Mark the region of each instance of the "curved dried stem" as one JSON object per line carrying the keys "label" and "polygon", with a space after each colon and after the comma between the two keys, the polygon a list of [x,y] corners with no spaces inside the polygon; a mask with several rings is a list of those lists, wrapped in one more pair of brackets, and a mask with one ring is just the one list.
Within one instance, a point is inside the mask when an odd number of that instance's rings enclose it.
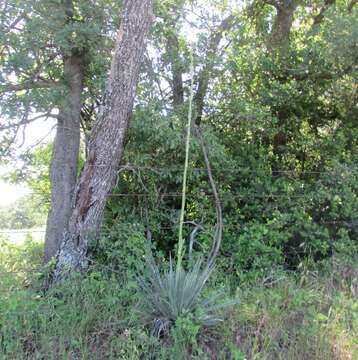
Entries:
{"label": "curved dried stem", "polygon": [[221,201],[219,195],[214,178],[213,177],[212,170],[209,159],[208,151],[203,138],[200,126],[196,125],[195,127],[195,131],[200,143],[209,180],[212,190],[215,202],[216,212],[216,228],[213,242],[211,251],[208,258],[208,267],[213,267],[216,258],[219,252],[222,241],[223,225],[223,218]]}

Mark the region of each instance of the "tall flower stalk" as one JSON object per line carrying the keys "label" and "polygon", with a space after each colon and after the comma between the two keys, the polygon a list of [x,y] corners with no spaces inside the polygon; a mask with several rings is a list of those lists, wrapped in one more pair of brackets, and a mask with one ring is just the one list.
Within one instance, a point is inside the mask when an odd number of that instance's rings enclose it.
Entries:
{"label": "tall flower stalk", "polygon": [[217,302],[222,298],[225,292],[216,292],[204,297],[202,291],[214,268],[213,264],[221,242],[222,222],[221,206],[213,179],[206,149],[200,132],[197,131],[202,146],[205,162],[208,169],[209,177],[214,193],[216,201],[217,213],[219,221],[212,252],[207,263],[200,258],[186,271],[181,264],[184,257],[184,247],[183,228],[185,212],[191,134],[193,114],[194,86],[194,68],[193,49],[191,55],[190,73],[191,79],[189,93],[189,102],[186,132],[185,157],[182,192],[182,202],[180,215],[177,260],[175,265],[171,258],[167,270],[161,271],[150,252],[146,258],[147,274],[143,277],[138,277],[138,283],[142,295],[139,309],[144,320],[152,324],[152,334],[156,336],[167,333],[170,328],[181,317],[189,315],[193,316],[196,324],[207,326],[214,325],[223,320],[218,312],[232,305],[237,304],[237,299]]}
{"label": "tall flower stalk", "polygon": [[182,200],[180,216],[179,227],[178,245],[177,262],[176,269],[178,275],[181,268],[183,256],[184,256],[184,246],[183,229],[185,212],[186,198],[187,182],[189,163],[190,142],[191,136],[191,132],[193,113],[193,103],[194,93],[193,89],[194,83],[194,64],[193,51],[191,48],[190,57],[190,75],[191,79],[189,93],[189,102],[188,113],[186,138],[185,151],[185,160],[183,176],[182,196]]}

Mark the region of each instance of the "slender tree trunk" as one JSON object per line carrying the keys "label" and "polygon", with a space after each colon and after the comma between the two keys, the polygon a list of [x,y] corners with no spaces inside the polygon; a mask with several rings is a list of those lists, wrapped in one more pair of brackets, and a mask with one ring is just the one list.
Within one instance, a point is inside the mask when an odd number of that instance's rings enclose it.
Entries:
{"label": "slender tree trunk", "polygon": [[74,207],[69,222],[68,229],[65,233],[58,256],[53,281],[58,281],[71,272],[81,270],[87,266],[87,253],[89,238],[97,235],[100,229],[107,197],[115,184],[118,168],[122,157],[129,119],[131,115],[134,101],[141,63],[145,47],[145,42],[152,20],[152,0],[126,0],[123,2],[122,21],[118,34],[109,79],[107,84],[104,102],[92,131],[89,143],[89,155],[77,184],[74,196]]}
{"label": "slender tree trunk", "polygon": [[284,50],[288,44],[294,18],[294,13],[298,5],[298,0],[285,1],[281,1],[277,0],[268,2],[276,8],[277,13],[274,20],[273,25],[272,31],[268,43],[268,47],[271,51],[280,50]]}
{"label": "slender tree trunk", "polygon": [[[67,39],[68,46],[72,50],[63,49],[63,65],[64,77],[67,88],[66,93],[59,110],[56,135],[53,148],[50,176],[51,184],[51,207],[48,215],[45,240],[44,262],[47,263],[50,259],[56,255],[59,250],[63,233],[67,227],[71,212],[72,198],[76,182],[80,142],[80,121],[82,102],[81,98],[84,85],[84,75],[85,69],[83,52],[80,52],[73,44],[71,37]],[[74,5],[73,0],[62,0],[62,4],[64,12],[64,23],[69,24],[73,22],[74,10]]]}
{"label": "slender tree trunk", "polygon": [[167,40],[167,44],[168,52],[170,55],[172,71],[173,104],[174,107],[177,107],[183,104],[184,100],[184,91],[182,75],[182,65],[179,63],[181,62],[179,54],[179,40],[175,34],[170,34]]}
{"label": "slender tree trunk", "polygon": [[80,116],[82,104],[81,97],[83,89],[84,73],[83,58],[77,54],[64,58],[64,74],[66,83],[68,87],[66,96],[59,111],[56,135],[53,148],[50,176],[51,184],[51,206],[47,221],[45,243],[44,262],[46,263],[58,252],[63,233],[67,227],[71,212],[72,197],[76,182],[80,142]]}
{"label": "slender tree trunk", "polygon": [[167,38],[166,43],[167,52],[169,56],[169,60],[171,68],[172,76],[171,84],[173,101],[173,107],[176,108],[184,103],[184,89],[182,75],[182,66],[179,51],[179,40],[175,32],[176,30],[175,25],[173,22],[170,24],[171,28]]}
{"label": "slender tree trunk", "polygon": [[198,88],[196,93],[194,97],[194,101],[196,106],[196,116],[194,122],[196,126],[200,126],[202,117],[204,111],[205,99],[208,89],[211,74],[214,68],[215,62],[211,60],[216,54],[225,31],[229,30],[233,23],[235,19],[234,15],[230,15],[222,21],[218,27],[210,36],[206,58],[207,62],[206,63],[200,72],[198,82]]}
{"label": "slender tree trunk", "polygon": [[[282,62],[284,62],[289,53],[287,50],[290,44],[290,35],[293,23],[295,12],[299,3],[298,0],[287,1],[275,0],[266,1],[266,3],[271,5],[276,8],[277,13],[274,19],[271,33],[268,39],[267,47],[273,57],[279,54]],[[289,113],[284,104],[277,109],[274,115],[279,119],[279,125],[282,127],[274,136],[272,144],[273,148],[273,152],[277,159],[277,160],[272,166],[272,174],[275,176],[279,174],[278,170],[281,166],[280,164],[285,154],[288,141],[288,133],[284,126],[287,124],[288,115]]]}

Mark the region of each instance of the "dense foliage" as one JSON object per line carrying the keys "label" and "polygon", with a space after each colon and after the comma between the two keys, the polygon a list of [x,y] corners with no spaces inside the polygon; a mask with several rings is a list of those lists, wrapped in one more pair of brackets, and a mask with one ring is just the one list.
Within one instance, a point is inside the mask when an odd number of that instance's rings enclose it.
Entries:
{"label": "dense foliage", "polygon": [[[39,288],[48,270],[38,272],[40,246],[30,241],[21,250],[4,242],[0,252],[0,288],[6,296],[0,296],[0,354],[8,358],[45,358],[50,352],[54,357],[129,359],[150,358],[246,359],[353,359],[358,356],[357,331],[357,268],[355,263],[358,249],[358,127],[357,65],[358,11],[354,1],[254,1],[239,7],[232,1],[165,1],[155,2],[156,19],[143,66],[124,156],[114,191],[109,194],[101,237],[90,240],[90,268],[87,275],[78,275],[45,294]],[[9,29],[0,36],[0,106],[4,122],[1,155],[14,155],[13,140],[25,115],[56,113],[61,104],[63,71],[57,50],[66,48],[69,33],[78,47],[83,45],[87,58],[82,121],[82,160],[85,156],[86,141],[101,100],[104,79],[107,73],[119,1],[76,1],[76,23],[61,28],[60,12],[52,11],[55,1],[26,1],[8,1],[10,11],[0,17],[1,27]],[[184,293],[176,285],[168,258],[175,258],[181,200],[185,134],[188,108],[190,55],[192,49],[194,53],[194,127],[201,127],[223,212],[223,238],[221,250],[207,290],[224,287],[241,302],[230,310],[229,318],[210,330],[199,321],[206,290],[193,306],[194,312],[174,315],[177,297],[171,295]],[[198,291],[191,277],[196,259],[209,255],[218,221],[212,187],[199,139],[194,135],[191,141],[184,234],[186,246],[183,279],[192,281],[185,291]],[[0,228],[38,227],[50,202],[51,142],[21,156],[21,167],[10,174],[11,181],[27,183],[35,193],[34,197],[0,213]],[[3,93],[8,79],[25,85],[34,73],[37,80],[53,81],[57,85]],[[150,336],[149,325],[161,318],[165,320],[157,326],[164,329],[166,320],[176,324],[160,338]],[[10,28],[21,14],[30,14],[23,32]],[[144,257],[149,247],[154,255],[152,273],[146,274]],[[138,273],[149,278],[153,286],[137,288]],[[278,21],[286,13],[289,25],[286,34]],[[136,307],[144,299],[146,315]],[[29,205],[39,210],[29,216]],[[34,40],[33,28],[40,29]]]}
{"label": "dense foliage", "polygon": [[[317,27],[311,25],[313,14],[308,8],[298,7],[290,41],[283,53],[270,50],[266,47],[271,10],[268,6],[253,19],[243,12],[231,30],[226,34],[228,45],[216,56],[209,54],[214,66],[201,125],[205,130],[205,139],[209,146],[211,163],[223,206],[225,227],[221,261],[224,270],[240,280],[248,271],[250,277],[263,274],[276,265],[290,270],[313,265],[339,251],[353,252],[357,245],[357,151],[356,47],[357,15],[347,13],[342,3],[324,13],[327,19]],[[136,221],[144,226],[161,251],[173,252],[180,200],[184,134],[184,109],[163,112],[163,100],[139,105],[133,120],[126,152],[127,167],[120,174],[117,188],[108,205],[108,224]],[[190,191],[187,207],[187,239],[198,224],[201,232],[196,232],[195,249],[207,253],[212,241],[212,229],[215,224],[214,203],[198,141],[192,142],[189,182]],[[197,50],[197,71],[199,75],[203,61],[199,54],[204,53],[208,35],[204,31]],[[179,60],[185,68],[185,47]],[[139,95],[148,102],[148,92]],[[157,65],[166,69],[164,60]]]}

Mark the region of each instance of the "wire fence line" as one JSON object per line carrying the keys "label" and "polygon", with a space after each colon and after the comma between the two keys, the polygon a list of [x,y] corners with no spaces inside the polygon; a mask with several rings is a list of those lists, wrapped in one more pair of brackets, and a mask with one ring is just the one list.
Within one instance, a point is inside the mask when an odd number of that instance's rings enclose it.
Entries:
{"label": "wire fence line", "polygon": [[[358,169],[352,168],[346,169],[339,168],[329,171],[310,171],[288,170],[275,170],[265,169],[255,170],[242,167],[234,167],[236,168],[213,169],[213,172],[220,172],[222,176],[227,176],[227,173],[234,174],[240,174],[245,173],[258,174],[262,172],[274,172],[278,174],[293,174],[297,175],[310,174],[327,174],[336,174],[343,177],[344,175],[354,176],[358,175]],[[255,193],[241,194],[237,194],[230,192],[225,193],[221,192],[220,197],[225,198],[227,197],[241,199],[270,198],[299,198],[307,195],[307,193],[298,194],[280,193],[276,194],[270,193],[266,193],[255,191]],[[139,193],[132,192],[134,193],[110,193],[106,195],[107,198],[122,197],[140,197],[144,198],[155,197],[159,198],[170,197],[182,197],[182,192],[154,193],[147,192]],[[128,165],[123,165],[116,169],[119,171],[150,171],[157,172],[178,171],[182,172],[183,168],[178,166],[172,167],[157,167]],[[203,192],[197,193],[193,193],[186,195],[190,198],[197,196],[213,197],[215,195]],[[207,168],[195,168],[189,168],[190,171],[199,172],[207,172]],[[109,165],[94,165],[89,164],[88,166],[101,168],[112,167]],[[43,196],[43,192],[36,191],[31,193],[31,195],[36,195]],[[331,194],[334,196],[340,194]]]}
{"label": "wire fence line", "polygon": [[[43,274],[44,270],[43,268],[39,268],[35,269],[22,269],[14,270],[0,271],[0,275],[6,275],[35,274]],[[87,256],[85,258],[90,264],[95,265],[107,271],[114,273],[118,275],[124,275],[120,271],[102,263],[97,262],[94,259]],[[293,247],[286,249],[281,249],[284,256],[295,255],[297,258],[306,253],[304,249],[298,249]],[[174,230],[177,225],[169,227],[157,226],[152,226],[149,225],[145,226],[144,225],[142,230]],[[238,225],[234,226],[228,224],[226,227],[224,224],[224,229],[228,230],[242,230],[243,226]],[[349,225],[349,223],[344,221],[336,221],[334,222],[325,222],[319,224],[342,224]],[[211,225],[201,226],[204,232],[209,227],[213,227],[216,225],[210,224]],[[1,231],[0,230],[0,234],[5,234],[11,232]],[[22,233],[26,234],[30,233],[29,231],[25,231]],[[188,224],[184,224],[193,226],[193,224]],[[45,230],[41,231],[41,232],[45,233]]]}
{"label": "wire fence line", "polygon": [[[234,198],[243,200],[256,199],[272,199],[276,198],[281,199],[286,198],[296,198],[294,199],[302,198],[306,200],[309,198],[314,200],[312,195],[306,193],[298,194],[281,193],[277,194],[259,193],[237,194],[229,192],[219,194],[221,198],[225,198],[229,197],[230,199]],[[172,198],[181,197],[182,193],[178,192],[168,193],[154,193],[145,192],[143,193],[114,193],[106,194],[105,197],[110,198],[114,198],[118,197],[127,198],[135,197],[140,198],[148,198],[152,197],[157,198]],[[215,195],[201,191],[200,192],[187,194],[187,198],[200,197],[212,197]],[[37,192],[31,192],[30,195],[36,195],[43,196],[45,193],[36,191]],[[329,194],[332,196],[340,196],[340,194]]]}
{"label": "wire fence line", "polygon": [[[325,221],[310,219],[305,219],[307,224],[332,225],[339,225],[354,226],[354,225],[358,226],[358,219],[346,220],[339,220]],[[171,230],[175,229],[179,225],[175,224],[171,226],[163,226],[156,224],[148,224],[142,223],[138,224],[134,224],[130,222],[122,222],[121,225],[128,225],[130,226],[137,225],[141,227],[145,230]],[[28,229],[24,230],[20,229],[18,230],[4,229],[0,229],[0,234],[35,234],[37,233],[42,234],[46,232],[46,229],[40,230],[34,230]],[[240,225],[224,224],[224,230],[242,230],[245,224]],[[215,224],[205,224],[203,225],[199,223],[197,224],[193,222],[187,222],[183,225],[190,226],[195,226],[200,225],[203,229],[213,227],[215,227]],[[42,226],[45,227],[45,225]],[[103,233],[106,234],[106,232]]]}
{"label": "wire fence line", "polygon": [[[223,167],[219,169],[212,168],[212,172],[220,172],[225,176],[228,172],[233,173],[247,173],[258,174],[264,172],[270,172],[278,174],[294,174],[298,175],[307,174],[331,174],[346,175],[341,171],[345,171],[352,174],[358,174],[358,168],[348,167],[341,168],[337,168],[330,170],[318,171],[320,170],[287,170],[283,169],[273,170],[268,168],[266,169],[252,169],[245,167]],[[183,167],[177,166],[164,167],[133,165],[129,164],[125,164],[115,168],[121,171],[145,170],[157,172],[162,171],[183,171]],[[89,167],[100,168],[112,168],[112,165],[92,164],[85,165]],[[189,167],[189,171],[207,172],[207,168],[195,167]]]}
{"label": "wire fence line", "polygon": [[[310,198],[310,195],[304,194],[289,194],[285,193],[277,194],[250,193],[246,194],[236,194],[228,192],[220,194],[221,198],[230,197],[230,199],[234,198],[244,200],[261,198],[262,199],[269,199]],[[160,198],[166,197],[171,198],[181,197],[183,193],[177,192],[171,193],[113,193],[105,195],[109,198],[114,198],[119,197],[130,198],[134,197],[141,198],[155,197]],[[358,169],[346,168],[338,168],[331,171],[306,171],[284,170],[277,170],[276,173],[295,174],[331,174],[336,173],[340,175],[344,175],[341,171],[348,171],[350,175],[358,173]],[[163,171],[182,171],[182,167],[156,167],[140,166],[124,165],[119,168],[127,171],[138,170]],[[324,221],[311,219],[307,219],[308,224],[331,225],[357,226],[358,220],[340,220]],[[174,224],[171,226],[162,226],[155,224],[139,224],[145,230],[173,230],[178,226]],[[0,234],[30,234],[35,233],[44,234],[46,230],[6,230],[0,230]],[[240,167],[234,168],[226,168],[225,171],[230,172],[257,173],[263,171],[272,171],[269,169],[262,169],[256,170]],[[224,224],[224,230],[241,230],[246,225],[238,225]],[[213,195],[203,192],[193,194],[189,194],[188,197],[213,197]],[[207,172],[206,168],[192,168],[189,170]],[[22,270],[17,271],[1,272],[0,274],[19,273],[25,272]],[[214,224],[203,225],[199,224],[208,229],[214,227]],[[340,196],[340,194],[330,194],[331,197]],[[87,260],[93,264],[95,261],[89,258]],[[31,194],[44,195],[39,192],[35,192]],[[41,270],[30,270],[33,272],[41,272]],[[100,165],[92,165],[94,166],[103,167]],[[296,249],[293,253],[297,254]],[[288,250],[286,253],[290,253]],[[128,223],[132,225],[133,223]]]}
{"label": "wire fence line", "polygon": [[[28,269],[6,270],[0,270],[0,275],[17,275],[36,274],[41,275],[46,274],[46,269],[42,267],[34,269]],[[90,264],[108,272],[121,276],[125,273],[117,268],[113,268],[112,266],[106,265],[100,262],[99,262],[88,256],[85,256],[84,259]],[[298,249],[293,247],[289,249],[281,249],[282,255],[287,256],[294,255],[300,258],[302,254],[303,255],[307,252],[303,249]],[[287,269],[287,272],[295,271]],[[272,249],[275,250],[281,250],[279,249]]]}
{"label": "wire fence line", "polygon": [[[220,196],[222,198],[226,197],[242,199],[269,198],[303,198],[306,194],[295,195],[289,194],[246,194],[244,195],[240,194],[236,194],[228,192],[229,193],[221,193]],[[145,193],[117,193],[107,194],[106,197],[158,197],[156,198],[165,197],[181,197],[182,193],[159,193],[155,194]],[[196,193],[188,194],[187,197],[194,197],[201,196],[212,197],[215,195],[202,192]],[[335,194],[332,196],[339,196],[339,194]]]}
{"label": "wire fence line", "polygon": [[[36,269],[24,269],[0,271],[0,274],[6,275],[13,274],[23,274],[30,273],[34,274],[36,273],[41,274],[44,272],[44,268],[38,268]],[[99,262],[85,255],[84,259],[90,263],[94,265],[98,266],[105,270],[115,273],[122,276],[124,272],[119,271],[119,270],[112,267]]]}
{"label": "wire fence line", "polygon": [[[8,229],[2,230],[1,228],[0,233],[1,234],[7,233],[12,234],[35,233],[43,233],[46,231],[44,230],[33,230],[29,229],[23,230],[22,229],[16,230]],[[45,226],[44,224],[43,227]]]}

